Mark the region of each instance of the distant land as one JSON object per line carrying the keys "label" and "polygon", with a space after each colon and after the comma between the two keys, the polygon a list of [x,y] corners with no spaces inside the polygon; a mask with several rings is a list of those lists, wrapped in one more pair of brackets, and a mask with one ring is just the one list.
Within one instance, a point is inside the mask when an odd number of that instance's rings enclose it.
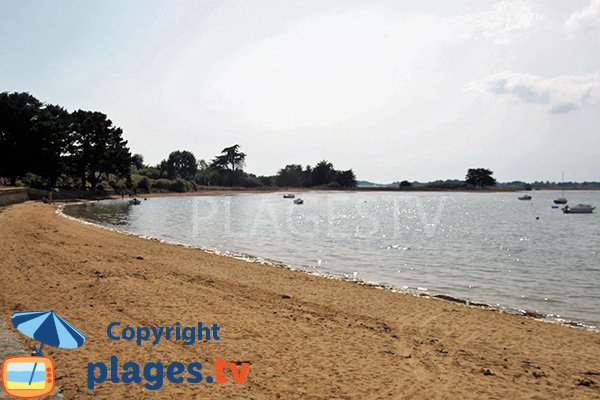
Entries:
{"label": "distant land", "polygon": [[[575,188],[579,189],[592,188],[600,188],[600,182],[594,181],[574,182],[570,181],[566,182],[540,181],[529,182],[519,181],[513,181],[509,182],[498,182],[495,187],[528,188],[553,188],[562,189]],[[465,181],[454,179],[448,179],[446,180],[439,180],[427,182],[411,181],[403,181],[403,187],[410,188],[456,188],[465,185]],[[397,188],[401,187],[401,182],[383,183],[378,183],[362,180],[356,180],[357,187],[362,188]]]}

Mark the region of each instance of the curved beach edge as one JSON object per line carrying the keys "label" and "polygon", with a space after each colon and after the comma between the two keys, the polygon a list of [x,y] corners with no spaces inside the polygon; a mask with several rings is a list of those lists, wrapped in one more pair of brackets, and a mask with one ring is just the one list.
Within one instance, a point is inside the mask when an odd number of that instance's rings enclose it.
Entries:
{"label": "curved beach edge", "polygon": [[[204,374],[215,376],[214,361],[220,358],[236,364],[249,362],[248,380],[242,384],[165,384],[157,394],[162,398],[283,398],[287,399],[354,398],[470,399],[493,398],[600,398],[600,336],[595,332],[526,318],[488,308],[468,306],[441,299],[410,295],[337,278],[327,279],[300,271],[217,255],[186,246],[168,244],[103,229],[57,215],[56,205],[28,202],[0,210],[0,317],[10,324],[10,314],[15,311],[53,309],[86,335],[86,344],[75,350],[48,348],[47,354],[56,364],[56,380],[66,398],[144,398],[149,395],[143,384],[101,383],[93,390],[87,389],[87,363],[109,363],[113,355],[121,368],[125,362],[164,364],[202,362]],[[126,327],[172,326],[220,325],[220,341],[200,340],[189,346],[178,340],[162,340],[157,344],[109,340],[106,329],[113,321],[121,323],[115,333]],[[28,349],[35,342],[18,335]]]}
{"label": "curved beach edge", "polygon": [[600,327],[583,323],[578,321],[562,318],[536,310],[523,309],[499,304],[494,305],[441,293],[431,293],[415,288],[406,288],[373,281],[364,280],[349,276],[340,276],[312,270],[308,267],[292,265],[276,260],[250,254],[223,251],[197,245],[193,245],[119,229],[88,220],[71,216],[65,212],[65,208],[74,205],[95,203],[100,200],[88,200],[84,201],[61,204],[56,207],[56,215],[84,224],[125,235],[137,237],[143,239],[185,248],[196,249],[207,253],[231,258],[247,262],[282,268],[328,279],[345,281],[361,285],[424,298],[429,298],[458,304],[473,308],[480,308],[503,312],[543,322],[578,328],[600,333]]}

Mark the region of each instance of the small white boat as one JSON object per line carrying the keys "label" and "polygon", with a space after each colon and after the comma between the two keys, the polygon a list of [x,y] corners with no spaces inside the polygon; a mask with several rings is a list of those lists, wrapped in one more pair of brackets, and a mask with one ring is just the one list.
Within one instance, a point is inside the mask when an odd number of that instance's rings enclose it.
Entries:
{"label": "small white boat", "polygon": [[567,199],[563,197],[556,199],[554,201],[555,204],[565,204],[567,203]]}
{"label": "small white boat", "polygon": [[300,205],[304,203],[303,199],[299,198],[295,199],[294,202],[293,200],[294,204]]}
{"label": "small white boat", "polygon": [[133,205],[140,205],[141,203],[141,201],[139,199],[135,198],[130,200],[129,199],[129,203]]}
{"label": "small white boat", "polygon": [[517,198],[520,200],[531,200],[532,198],[532,196],[526,195],[522,196]]}
{"label": "small white boat", "polygon": [[284,198],[288,199],[291,198],[295,198],[295,195],[293,194],[284,194],[283,197]]}
{"label": "small white boat", "polygon": [[566,206],[562,209],[564,213],[593,213],[594,208],[596,207],[586,204],[578,204],[572,207]]}

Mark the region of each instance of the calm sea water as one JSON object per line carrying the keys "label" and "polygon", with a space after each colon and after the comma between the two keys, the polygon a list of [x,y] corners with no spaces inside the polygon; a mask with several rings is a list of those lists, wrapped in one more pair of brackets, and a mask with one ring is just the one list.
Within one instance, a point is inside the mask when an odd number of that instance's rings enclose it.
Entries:
{"label": "calm sea water", "polygon": [[[534,192],[532,201],[518,201],[519,193],[451,193],[413,192],[409,193],[307,192],[299,194],[306,202],[302,205],[295,205],[279,193],[216,196],[152,198],[135,207],[124,200],[112,200],[66,207],[66,214],[121,230],[236,254],[246,254],[325,274],[384,284],[410,291],[448,295],[514,310],[538,311],[552,318],[574,321],[593,326],[600,326],[600,210],[592,214],[563,214],[560,209],[551,208],[552,200],[560,196],[560,192]],[[600,207],[600,191],[564,192],[570,204],[587,202]]]}

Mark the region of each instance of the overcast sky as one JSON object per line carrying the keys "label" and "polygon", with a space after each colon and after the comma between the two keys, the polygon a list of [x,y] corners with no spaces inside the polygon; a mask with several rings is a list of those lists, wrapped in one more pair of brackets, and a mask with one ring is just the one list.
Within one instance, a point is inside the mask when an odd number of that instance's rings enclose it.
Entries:
{"label": "overcast sky", "polygon": [[43,101],[62,105],[71,111],[78,109],[103,111],[123,130],[133,152],[143,154],[147,163],[156,164],[174,150],[190,150],[200,159],[209,160],[227,146],[238,143],[247,154],[248,172],[271,175],[288,163],[312,164],[327,158],[338,169],[353,168],[359,179],[381,182],[462,178],[469,167],[490,167],[499,180],[559,180],[563,169],[567,180],[600,180],[600,0],[489,1],[485,0],[354,1],[350,0],[196,1],[0,1],[0,91],[27,91]]}

